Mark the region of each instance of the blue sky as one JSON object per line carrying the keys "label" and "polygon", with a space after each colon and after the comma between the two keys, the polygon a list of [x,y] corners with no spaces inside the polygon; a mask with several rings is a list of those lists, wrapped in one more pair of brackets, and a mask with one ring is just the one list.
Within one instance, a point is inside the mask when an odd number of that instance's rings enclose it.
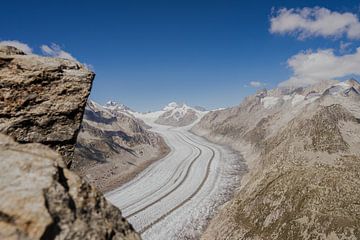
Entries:
{"label": "blue sky", "polygon": [[121,102],[139,111],[156,110],[171,101],[185,102],[191,105],[198,105],[213,108],[237,105],[245,97],[257,90],[249,85],[251,81],[266,83],[266,88],[271,88],[290,78],[293,73],[287,63],[288,59],[304,50],[333,49],[336,54],[340,54],[340,44],[348,46],[347,54],[354,52],[360,43],[358,38],[350,38],[343,34],[333,37],[317,35],[300,39],[296,33],[273,33],[269,31],[272,12],[282,8],[288,9],[318,6],[342,13],[347,12],[359,16],[359,1],[247,1],[232,1],[228,0],[208,1],[185,0],[179,1],[130,1],[62,1],[57,4],[52,1],[6,1],[2,3],[2,12],[0,16],[0,40],[17,40],[29,45],[35,53],[41,53],[40,45],[54,43],[83,63],[92,65],[97,75],[93,87],[91,98],[101,103],[111,99]]}

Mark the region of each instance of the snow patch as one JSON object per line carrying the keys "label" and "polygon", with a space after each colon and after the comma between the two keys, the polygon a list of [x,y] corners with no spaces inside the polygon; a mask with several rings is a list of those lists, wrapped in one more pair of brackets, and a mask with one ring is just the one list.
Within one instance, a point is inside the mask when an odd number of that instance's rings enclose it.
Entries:
{"label": "snow patch", "polygon": [[288,100],[292,99],[292,96],[288,95],[286,95],[282,97],[284,101],[288,101]]}
{"label": "snow patch", "polygon": [[261,99],[261,104],[262,102],[264,106],[267,110],[268,109],[274,106],[278,103],[279,99],[280,98],[274,97],[265,97]]}
{"label": "snow patch", "polygon": [[345,82],[340,82],[334,85],[335,86],[339,86],[346,89],[347,88],[353,87],[351,85]]}
{"label": "snow patch", "polygon": [[146,122],[152,123],[156,121],[165,111],[161,110],[161,111],[150,112],[146,113],[132,112],[132,113],[135,117],[140,119]]}
{"label": "snow patch", "polygon": [[305,100],[305,96],[297,94],[295,94],[292,100],[292,106],[294,106],[300,103]]}
{"label": "snow patch", "polygon": [[175,102],[170,102],[170,103],[162,109],[165,111],[169,111],[174,109],[180,106]]}
{"label": "snow patch", "polygon": [[193,109],[185,104],[184,103],[182,107],[177,107],[171,110],[172,111],[170,115],[167,117],[165,118],[173,118],[177,121],[178,121],[184,117],[188,112],[189,110],[193,110],[195,111],[197,110]]}

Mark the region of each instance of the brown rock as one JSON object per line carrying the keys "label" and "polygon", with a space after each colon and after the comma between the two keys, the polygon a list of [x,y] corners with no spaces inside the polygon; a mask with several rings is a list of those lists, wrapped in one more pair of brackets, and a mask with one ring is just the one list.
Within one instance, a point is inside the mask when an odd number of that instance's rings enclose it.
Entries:
{"label": "brown rock", "polygon": [[0,134],[0,174],[1,178],[0,185],[0,239],[130,239],[140,239],[132,228],[121,216],[121,212],[106,201],[97,191],[75,174],[67,169],[63,163],[61,156],[44,145],[38,144],[17,144],[10,137]]}
{"label": "brown rock", "polygon": [[26,55],[21,51],[13,47],[0,47],[0,132],[14,137],[18,142],[25,143],[33,142],[42,143],[60,152],[68,165],[71,164],[72,157],[77,135],[81,122],[87,98],[90,92],[92,81],[95,74],[77,62],[65,59],[42,57],[34,55]]}

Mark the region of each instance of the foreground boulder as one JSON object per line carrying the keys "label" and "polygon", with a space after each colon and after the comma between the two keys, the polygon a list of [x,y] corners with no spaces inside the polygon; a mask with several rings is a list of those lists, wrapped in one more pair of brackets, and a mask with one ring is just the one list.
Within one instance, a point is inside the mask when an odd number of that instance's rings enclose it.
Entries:
{"label": "foreground boulder", "polygon": [[78,176],[66,168],[60,155],[46,146],[39,144],[19,144],[13,141],[10,137],[0,134],[0,194],[1,198],[0,205],[0,239],[130,239],[140,239],[129,224],[121,216],[121,212],[106,201],[104,197]]}
{"label": "foreground boulder", "polygon": [[26,55],[15,47],[3,47],[0,47],[0,132],[12,136],[19,142],[24,143],[35,142],[47,145],[61,153],[64,158],[67,165],[71,164],[74,147],[81,122],[87,98],[90,92],[92,81],[95,75],[90,71],[80,64],[74,61],[57,58],[42,57],[35,55]]}
{"label": "foreground boulder", "polygon": [[21,51],[12,47],[0,47],[0,131],[12,137],[6,136],[0,133],[0,239],[122,239],[131,240],[140,238],[129,223],[123,218],[120,211],[109,203],[99,192],[73,172],[67,168],[72,161],[74,147],[94,74],[75,61],[41,57],[34,55],[26,55]]}

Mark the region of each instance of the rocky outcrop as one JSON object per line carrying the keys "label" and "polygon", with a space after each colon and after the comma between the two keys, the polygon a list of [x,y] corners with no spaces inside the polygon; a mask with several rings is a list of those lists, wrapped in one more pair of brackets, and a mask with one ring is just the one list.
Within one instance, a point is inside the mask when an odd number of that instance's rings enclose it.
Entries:
{"label": "rocky outcrop", "polygon": [[249,174],[243,179],[241,188],[232,201],[226,204],[217,216],[213,219],[202,239],[360,239],[360,208],[358,203],[360,178],[357,170],[360,166],[360,95],[355,91],[350,96],[347,92],[360,85],[353,80],[340,83],[329,82],[300,89],[278,89],[262,92],[248,98],[239,106],[229,109],[209,113],[192,130],[216,142],[229,145],[243,153],[250,169]]}
{"label": "rocky outcrop", "polygon": [[122,218],[120,210],[111,205],[98,191],[65,166],[72,162],[74,146],[94,74],[78,63],[73,61],[28,55],[13,47],[0,47],[0,130],[11,137],[0,134],[0,239],[141,239],[128,222]]}
{"label": "rocky outcrop", "polygon": [[66,168],[60,155],[42,144],[19,144],[13,141],[10,137],[0,134],[0,193],[1,197],[0,206],[0,239],[130,239],[140,239],[129,224],[121,216],[121,212],[106,201],[104,197],[78,176]]}
{"label": "rocky outcrop", "polygon": [[79,63],[65,59],[42,57],[34,55],[26,55],[19,50],[13,47],[0,47],[0,132],[13,137],[19,142],[24,143],[36,142],[47,145],[61,153],[68,165],[71,164],[73,151],[85,106],[91,87],[94,74]]}
{"label": "rocky outcrop", "polygon": [[147,130],[144,122],[134,117],[125,106],[111,102],[105,106],[102,106],[93,101],[89,101],[86,107],[84,118],[78,138],[75,153],[75,160],[71,168],[85,178],[103,192],[109,191],[119,186],[130,179],[154,161],[161,158],[167,154],[169,150],[162,138],[157,134]]}

